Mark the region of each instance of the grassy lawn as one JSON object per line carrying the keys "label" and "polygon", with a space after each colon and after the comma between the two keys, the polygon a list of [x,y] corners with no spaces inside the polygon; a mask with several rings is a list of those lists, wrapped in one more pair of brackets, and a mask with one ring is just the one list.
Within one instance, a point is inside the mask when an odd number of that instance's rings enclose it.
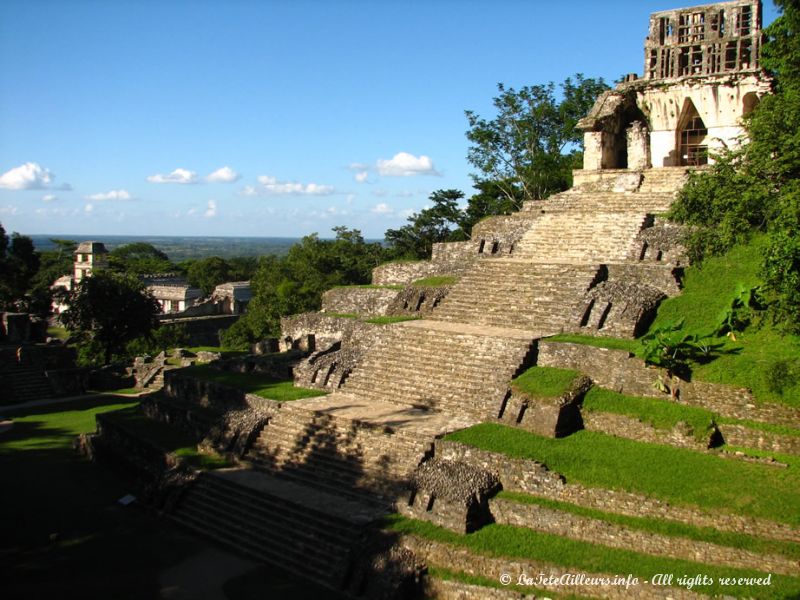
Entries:
{"label": "grassy lawn", "polygon": [[705,439],[715,423],[715,415],[710,411],[700,408],[683,405],[670,401],[625,395],[601,388],[593,387],[585,396],[583,402],[583,408],[588,411],[595,411],[619,414],[635,418],[657,429],[670,430],[681,421],[689,425],[698,441]]}
{"label": "grassy lawn", "polygon": [[206,365],[196,365],[179,370],[183,374],[199,379],[207,380],[237,388],[264,398],[282,402],[326,395],[325,391],[313,389],[294,387],[293,381],[277,381],[265,374],[253,373],[241,373],[220,371]]}
{"label": "grassy lawn", "polygon": [[[663,301],[652,328],[668,325],[684,318],[683,331],[692,334],[709,335],[719,323],[740,289],[750,288],[759,284],[758,272],[764,239],[759,237],[753,240],[750,244],[736,247],[724,256],[709,259],[699,268],[687,268],[682,295]],[[705,381],[735,385],[752,389],[756,398],[765,401],[780,402],[800,407],[800,377],[796,377],[779,390],[770,382],[768,371],[778,360],[793,363],[796,375],[800,375],[800,336],[783,335],[769,323],[763,323],[760,327],[753,325],[736,334],[736,341],[724,336],[714,341],[725,343],[724,350],[729,352],[706,364],[693,366],[693,377]]]}
{"label": "grassy lawn", "polygon": [[437,287],[451,285],[455,284],[459,278],[455,276],[444,275],[440,276],[431,276],[413,281],[411,285],[415,287]]}
{"label": "grassy lawn", "polygon": [[[387,518],[387,527],[395,532],[415,534],[422,537],[453,545],[467,548],[474,552],[491,556],[535,560],[564,566],[567,571],[575,569],[588,572],[618,574],[632,574],[646,581],[655,573],[673,573],[676,578],[686,574],[702,573],[714,578],[715,584],[693,589],[702,593],[722,595],[732,593],[732,589],[716,583],[720,577],[763,577],[765,573],[753,570],[723,567],[664,557],[657,557],[622,549],[612,548],[539,532],[524,528],[497,524],[488,525],[471,534],[463,535],[436,526],[426,521],[413,520],[397,515]],[[771,587],[737,586],[734,593],[740,596],[759,598],[797,598],[800,594],[800,577],[777,576],[773,574]]]}
{"label": "grassy lawn", "polygon": [[568,391],[574,380],[580,375],[578,371],[567,369],[534,366],[512,381],[512,387],[532,397],[546,398],[559,397]]}
{"label": "grassy lawn", "polygon": [[678,504],[699,506],[710,511],[720,510],[788,523],[797,526],[800,522],[800,477],[794,468],[778,469],[765,465],[722,459],[713,455],[665,446],[643,443],[584,430],[562,439],[545,438],[526,431],[489,423],[485,423],[447,435],[447,439],[517,458],[537,460],[572,481],[586,485],[620,490],[648,495]]}
{"label": "grassy lawn", "polygon": [[571,343],[586,345],[603,348],[626,351],[638,356],[642,355],[642,345],[638,340],[603,337],[575,334],[559,334],[544,339],[544,341]]}
{"label": "grassy lawn", "polygon": [[501,491],[497,497],[520,503],[535,505],[570,513],[575,515],[599,520],[637,530],[674,537],[679,537],[766,554],[779,554],[800,561],[800,544],[763,538],[756,536],[719,530],[708,527],[699,527],[676,521],[643,517],[638,517],[616,514],[574,504],[517,492]]}

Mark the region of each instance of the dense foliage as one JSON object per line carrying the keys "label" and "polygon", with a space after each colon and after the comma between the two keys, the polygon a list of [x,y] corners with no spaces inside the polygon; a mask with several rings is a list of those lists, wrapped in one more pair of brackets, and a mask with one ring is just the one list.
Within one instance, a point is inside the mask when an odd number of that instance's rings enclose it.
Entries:
{"label": "dense foliage", "polygon": [[602,79],[585,78],[582,74],[576,74],[574,79],[568,78],[560,85],[562,98],[557,100],[555,84],[525,86],[518,90],[498,84],[499,95],[492,100],[497,114],[492,120],[483,119],[473,111],[466,111],[469,127],[466,135],[471,144],[467,158],[478,171],[473,177],[477,183],[494,182],[508,200],[517,203],[521,200],[545,198],[552,193],[566,189],[571,185],[571,170],[580,165],[582,157],[580,146],[583,137],[576,127],[578,120],[587,114],[599,94],[609,88]]}
{"label": "dense foliage", "polygon": [[39,267],[39,257],[35,252],[30,238],[13,233],[10,240],[0,224],[0,310],[19,310],[27,290]]}
{"label": "dense foliage", "polygon": [[800,29],[800,5],[794,0],[776,0],[784,13],[765,30],[768,40],[763,47],[762,64],[774,77],[773,94],[762,99],[756,109],[745,119],[748,141],[738,148],[721,153],[709,171],[692,176],[670,214],[673,219],[696,226],[689,240],[690,250],[695,260],[727,251],[736,244],[747,240],[755,232],[766,232],[768,239],[764,252],[761,273],[764,283],[762,291],[764,301],[775,322],[783,323],[789,331],[800,332],[800,179],[800,45],[797,34]]}
{"label": "dense foliage", "polygon": [[160,305],[145,289],[142,283],[135,276],[118,274],[108,271],[99,271],[81,281],[67,297],[69,308],[61,314],[60,318],[65,327],[81,339],[85,347],[101,352],[105,364],[110,363],[114,354],[123,352],[127,343],[139,337],[149,337],[151,332],[158,327],[156,315],[160,312]]}
{"label": "dense foliage", "polygon": [[224,343],[231,347],[246,347],[250,342],[279,334],[281,316],[319,309],[322,293],[328,289],[341,285],[365,284],[370,281],[372,269],[388,257],[386,249],[380,243],[366,243],[359,230],[336,227],[334,240],[324,240],[313,234],[305,237],[291,248],[285,257],[267,256],[261,258],[257,271],[251,280],[253,295],[247,314],[225,333]]}

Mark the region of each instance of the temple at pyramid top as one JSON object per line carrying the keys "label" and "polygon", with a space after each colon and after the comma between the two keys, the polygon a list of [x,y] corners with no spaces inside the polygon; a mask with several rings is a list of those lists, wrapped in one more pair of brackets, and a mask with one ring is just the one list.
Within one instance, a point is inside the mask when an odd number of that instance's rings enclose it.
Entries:
{"label": "temple at pyramid top", "polygon": [[761,2],[757,0],[737,0],[687,8],[657,12],[651,15],[645,46],[645,69],[642,77],[635,74],[628,75],[615,88],[601,95],[587,116],[577,124],[584,132],[584,171],[599,171],[611,169],[641,170],[656,167],[697,167],[713,162],[714,154],[741,143],[744,132],[741,119],[754,110],[761,98],[771,90],[771,79],[760,68],[761,34]]}
{"label": "temple at pyramid top", "polygon": [[645,42],[645,58],[644,79],[656,80],[758,71],[761,33],[761,3],[757,0],[740,0],[733,2],[719,3],[653,13],[650,17],[649,34]]}

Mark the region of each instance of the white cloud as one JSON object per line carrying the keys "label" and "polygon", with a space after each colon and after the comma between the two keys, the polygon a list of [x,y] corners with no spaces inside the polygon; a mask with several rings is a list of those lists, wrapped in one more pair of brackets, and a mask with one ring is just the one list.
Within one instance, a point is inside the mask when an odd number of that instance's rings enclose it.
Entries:
{"label": "white cloud", "polygon": [[[197,211],[195,211],[197,210],[193,207],[189,209],[186,214],[187,216],[191,216],[195,215]],[[180,217],[180,213],[179,213],[175,216]]]}
{"label": "white cloud", "polygon": [[19,190],[46,189],[55,177],[48,169],[41,167],[38,163],[29,162],[11,169],[0,176],[0,188]]}
{"label": "white cloud", "polygon": [[118,190],[112,190],[108,192],[90,195],[85,197],[86,200],[99,201],[128,200],[133,198],[129,192],[123,189]]}
{"label": "white cloud", "polygon": [[371,209],[371,212],[376,214],[387,215],[394,213],[394,209],[386,203],[379,203]]}
{"label": "white cloud", "polygon": [[42,201],[47,202],[52,202],[58,199],[56,195],[52,194],[46,194],[42,197]]}
{"label": "white cloud", "polygon": [[401,217],[408,218],[415,214],[414,210],[410,208],[399,211],[399,214]]}
{"label": "white cloud", "polygon": [[84,210],[86,214],[92,213],[92,212],[94,208],[92,204],[90,203],[89,203],[85,205]]}
{"label": "white cloud", "polygon": [[222,167],[209,174],[206,178],[207,181],[213,183],[232,183],[240,179],[240,175],[228,166]]}
{"label": "white cloud", "polygon": [[431,159],[423,154],[418,157],[405,152],[399,152],[390,160],[380,159],[377,162],[378,173],[383,176],[397,176],[440,175],[436,170]]}
{"label": "white cloud", "polygon": [[194,184],[198,182],[198,180],[196,172],[180,168],[178,168],[167,174],[159,174],[148,176],[146,181],[153,183],[164,183],[187,184]]}
{"label": "white cloud", "polygon": [[335,193],[334,186],[312,183],[286,182],[278,181],[276,177],[262,175],[257,177],[258,183],[258,187],[250,186],[245,186],[240,193],[245,196],[268,195],[330,195]]}
{"label": "white cloud", "polygon": [[366,182],[368,178],[368,172],[366,171],[358,171],[354,176],[355,181],[362,183]]}
{"label": "white cloud", "polygon": [[203,216],[207,218],[212,218],[217,216],[217,205],[215,200],[209,200],[207,204],[207,208]]}
{"label": "white cloud", "polygon": [[19,210],[17,206],[9,205],[8,206],[4,206],[0,207],[0,214],[15,215],[19,213]]}

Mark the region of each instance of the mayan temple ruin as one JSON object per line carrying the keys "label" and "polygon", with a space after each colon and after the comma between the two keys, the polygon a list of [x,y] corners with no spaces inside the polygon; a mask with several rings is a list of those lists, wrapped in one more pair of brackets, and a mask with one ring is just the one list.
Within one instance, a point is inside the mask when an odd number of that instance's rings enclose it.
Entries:
{"label": "mayan temple ruin", "polygon": [[[728,444],[797,454],[800,438],[748,428],[744,421],[786,425],[798,422],[799,411],[786,405],[755,403],[747,390],[679,378],[650,367],[626,351],[548,339],[557,334],[633,339],[647,330],[661,301],[680,294],[686,259],[681,228],[663,218],[691,169],[704,169],[718,149],[740,144],[741,121],[771,88],[760,67],[761,3],[751,0],[735,1],[652,13],[644,45],[644,70],[605,92],[579,124],[585,143],[584,168],[574,172],[574,187],[545,200],[527,201],[517,214],[487,218],[474,227],[470,241],[436,244],[429,261],[388,263],[373,270],[372,285],[332,289],[324,294],[321,311],[285,317],[278,346],[259,354],[211,363],[222,371],[291,373],[297,386],[328,393],[281,404],[172,369],[164,374],[164,391],[142,401],[146,417],[185,430],[236,462],[233,467],[204,471],[183,469],[154,455],[112,419],[98,415],[98,431],[82,441],[96,457],[105,454],[149,474],[151,499],[172,521],[235,550],[352,597],[517,598],[524,590],[482,585],[478,579],[503,582],[503,573],[547,573],[555,577],[575,571],[567,565],[495,557],[383,526],[387,517],[428,522],[460,535],[477,533],[490,522],[529,528],[539,533],[721,567],[797,576],[797,562],[785,556],[638,529],[588,516],[593,509],[634,519],[657,519],[798,544],[800,531],[785,523],[720,511],[714,513],[633,492],[582,483],[552,468],[546,459],[514,457],[461,442],[455,432],[490,425],[559,441],[582,429],[656,445],[688,449],[705,456],[723,437]],[[593,387],[715,412],[727,418],[700,437],[680,426],[665,431],[620,414],[584,411],[583,397]],[[702,596],[695,590],[642,581],[635,587],[577,585],[566,590],[582,597],[688,599]],[[567,369],[577,374],[561,393],[534,397],[511,383],[530,368]],[[565,589],[544,582],[537,587],[556,595]],[[538,498],[540,503],[515,501],[513,494]],[[440,278],[437,285],[413,285],[432,276]],[[558,502],[586,511],[560,511]],[[453,572],[472,575],[473,581],[446,575]]]}

